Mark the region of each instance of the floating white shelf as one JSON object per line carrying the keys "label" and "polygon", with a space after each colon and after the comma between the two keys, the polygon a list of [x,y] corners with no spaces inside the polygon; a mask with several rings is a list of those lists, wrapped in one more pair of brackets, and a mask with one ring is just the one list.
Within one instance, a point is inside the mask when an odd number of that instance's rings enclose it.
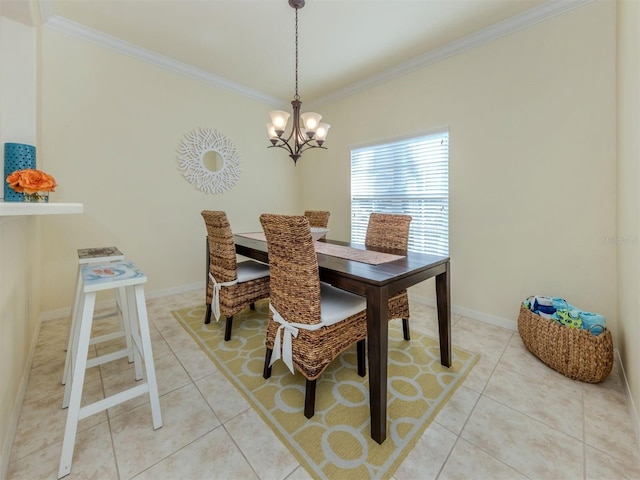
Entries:
{"label": "floating white shelf", "polygon": [[47,215],[58,214],[76,214],[83,213],[83,204],[79,203],[58,203],[54,202],[50,203],[36,203],[8,202],[0,201],[0,217],[5,216]]}

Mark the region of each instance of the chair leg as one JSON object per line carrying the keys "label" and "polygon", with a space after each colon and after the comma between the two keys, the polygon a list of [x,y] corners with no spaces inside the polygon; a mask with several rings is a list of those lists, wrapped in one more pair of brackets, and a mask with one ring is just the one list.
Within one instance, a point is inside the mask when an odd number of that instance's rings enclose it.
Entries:
{"label": "chair leg", "polygon": [[250,310],[254,310],[256,309],[255,304],[256,303],[251,303],[250,306]]}
{"label": "chair leg", "polygon": [[403,331],[404,339],[407,341],[411,340],[410,339],[409,319],[408,318],[404,318],[402,319],[403,327]]}
{"label": "chair leg", "polygon": [[233,320],[233,316],[228,316],[226,320],[225,334],[224,339],[225,341],[229,341],[231,337],[232,325]]}
{"label": "chair leg", "polygon": [[263,378],[266,379],[270,378],[272,372],[272,368],[269,366],[271,359],[273,350],[269,348],[266,348],[265,360],[263,372]]}
{"label": "chair leg", "polygon": [[358,376],[364,377],[366,373],[365,351],[366,349],[366,340],[363,339],[357,342],[357,354]]}
{"label": "chair leg", "polygon": [[304,414],[307,419],[313,418],[315,411],[315,404],[316,384],[316,380],[308,380],[308,378],[306,382],[305,403]]}
{"label": "chair leg", "polygon": [[204,323],[206,324],[210,324],[211,320],[212,309],[211,304],[207,304],[206,314],[205,315],[205,319]]}

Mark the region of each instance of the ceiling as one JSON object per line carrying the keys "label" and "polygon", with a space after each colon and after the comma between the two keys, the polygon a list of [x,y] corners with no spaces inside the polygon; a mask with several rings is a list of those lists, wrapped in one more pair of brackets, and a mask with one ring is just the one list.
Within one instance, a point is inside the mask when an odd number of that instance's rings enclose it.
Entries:
{"label": "ceiling", "polygon": [[[0,0],[0,14],[25,23],[38,17],[47,26],[135,53],[176,66],[208,80],[274,103],[288,104],[294,93],[295,52],[294,35],[295,10],[283,0]],[[322,102],[371,83],[447,56],[461,50],[531,24],[542,18],[576,6],[588,0],[307,0],[305,7],[299,10],[299,94],[304,103]]]}

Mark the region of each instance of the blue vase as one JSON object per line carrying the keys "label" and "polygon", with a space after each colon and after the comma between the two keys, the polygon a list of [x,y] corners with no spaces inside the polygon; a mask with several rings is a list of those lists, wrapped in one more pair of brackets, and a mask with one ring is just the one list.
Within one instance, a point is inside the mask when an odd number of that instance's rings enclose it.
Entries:
{"label": "blue vase", "polygon": [[34,146],[17,143],[5,143],[4,148],[4,200],[7,202],[21,202],[25,199],[23,193],[16,192],[11,188],[6,180],[8,175],[18,170],[29,169],[36,169],[36,149]]}

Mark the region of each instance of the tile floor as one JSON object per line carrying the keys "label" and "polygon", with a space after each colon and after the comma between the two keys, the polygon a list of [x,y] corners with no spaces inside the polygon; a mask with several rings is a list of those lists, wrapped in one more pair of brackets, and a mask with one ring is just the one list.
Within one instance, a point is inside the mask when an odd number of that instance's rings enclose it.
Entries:
{"label": "tile floor", "polygon": [[[602,384],[594,385],[572,381],[551,370],[526,351],[517,333],[454,315],[452,333],[453,344],[482,354],[479,362],[392,477],[396,480],[429,479],[604,479],[640,478],[640,457],[624,395],[619,365]],[[148,301],[155,363],[159,385],[164,426],[153,432],[149,404],[142,396],[80,421],[71,474],[66,478],[99,479],[307,479],[309,475],[172,317],[169,311],[203,301],[203,292],[195,291]],[[43,322],[13,447],[8,479],[56,479],[66,415],[61,409],[66,319]],[[130,382],[132,368],[125,359],[88,370],[83,398],[94,399],[108,395]],[[412,327],[435,337],[437,330],[433,308],[412,302]]]}

